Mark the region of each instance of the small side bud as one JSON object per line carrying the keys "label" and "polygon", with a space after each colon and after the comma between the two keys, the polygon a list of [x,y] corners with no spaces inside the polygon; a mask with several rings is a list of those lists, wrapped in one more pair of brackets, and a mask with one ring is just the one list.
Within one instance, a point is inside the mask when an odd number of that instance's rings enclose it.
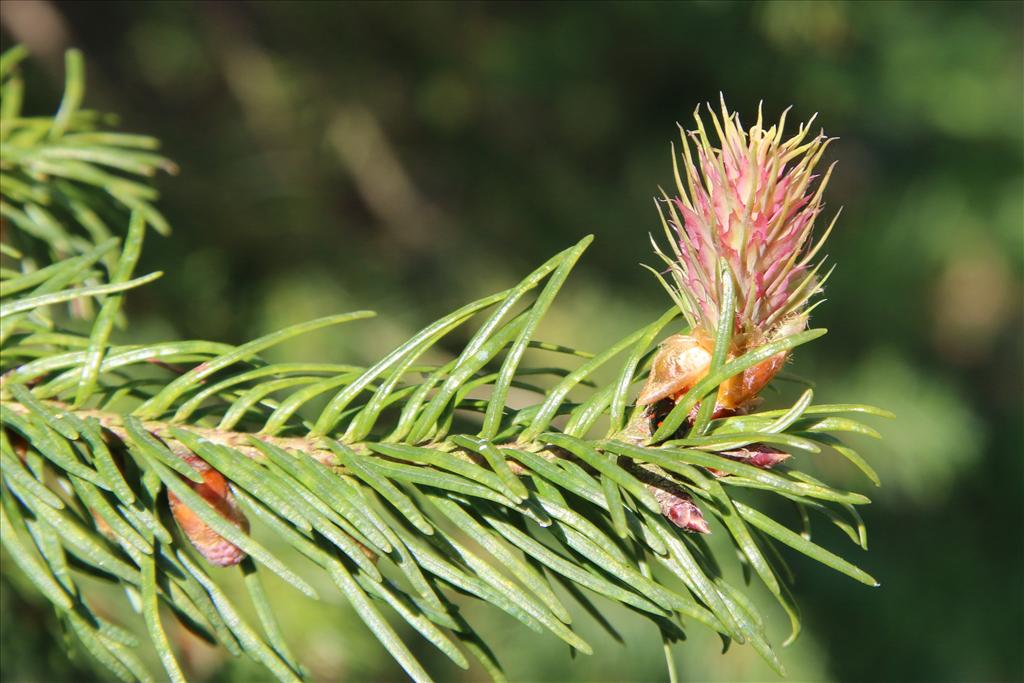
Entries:
{"label": "small side bud", "polygon": [[[721,455],[731,460],[763,469],[771,469],[776,465],[790,458],[791,454],[777,449],[762,443],[758,443],[739,449],[722,452]],[[728,476],[728,473],[712,468],[707,470],[717,477]]]}
{"label": "small side bud", "polygon": [[700,509],[693,501],[691,497],[687,494],[655,486],[650,487],[659,504],[662,514],[676,526],[686,531],[706,534],[710,534],[710,528]]}
{"label": "small side bud", "polygon": [[[168,491],[168,498],[172,514],[179,526],[193,545],[206,560],[217,566],[226,567],[236,565],[246,557],[245,552],[215,532],[172,492]],[[227,481],[222,475],[196,456],[189,454],[185,459],[203,477],[203,484],[185,480],[188,485],[214,507],[219,514],[245,533],[249,532],[249,522],[240,509]]]}

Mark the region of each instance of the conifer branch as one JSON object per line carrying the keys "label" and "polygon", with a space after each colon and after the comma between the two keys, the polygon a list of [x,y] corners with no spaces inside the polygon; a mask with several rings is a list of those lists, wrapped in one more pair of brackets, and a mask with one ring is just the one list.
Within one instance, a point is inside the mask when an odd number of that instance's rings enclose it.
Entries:
{"label": "conifer branch", "polygon": [[[797,317],[759,336],[730,322],[749,301],[750,272],[734,289],[729,262],[681,261],[676,284],[703,278],[700,301],[673,296],[680,305],[595,354],[543,342],[534,333],[592,238],[566,248],[506,290],[478,299],[428,325],[369,366],[307,362],[271,363],[260,356],[266,349],[319,329],[367,320],[373,314],[359,310],[299,323],[238,346],[199,340],[124,345],[110,342],[125,297],[156,275],[133,275],[147,231],[167,232],[152,189],[137,178],[175,169],[150,138],[105,131],[104,117],[80,109],[84,87],[81,56],[69,52],[66,96],[53,117],[24,117],[17,48],[0,58],[2,185],[4,219],[0,351],[0,537],[21,582],[49,600],[60,623],[98,663],[125,681],[150,680],[132,635],[94,612],[83,574],[118,584],[145,625],[149,646],[171,681],[185,679],[167,631],[180,628],[259,662],[279,681],[300,680],[306,673],[283,636],[259,577],[269,571],[309,599],[319,596],[310,573],[324,574],[395,660],[417,682],[431,678],[408,645],[413,631],[463,669],[471,655],[495,681],[504,677],[497,659],[460,610],[462,600],[479,600],[585,654],[592,647],[573,629],[568,600],[599,616],[595,595],[640,613],[658,626],[667,649],[693,622],[718,632],[725,642],[748,643],[777,671],[783,671],[754,601],[729,581],[703,534],[721,533],[791,619],[791,641],[801,628],[782,545],[868,585],[878,585],[868,573],[812,541],[811,512],[866,548],[866,530],[855,507],[870,502],[865,495],[828,486],[802,470],[804,458],[839,455],[879,482],[869,464],[839,439],[843,432],[877,435],[850,414],[885,417],[887,412],[857,404],[815,404],[810,388],[787,408],[759,411],[755,398],[794,349],[825,334],[806,328],[807,277],[774,309]],[[251,626],[222,586],[224,568],[237,566],[260,623]],[[683,200],[692,241],[717,236],[717,221]],[[795,503],[805,526],[799,534],[765,513],[772,498]],[[681,313],[693,317],[700,307],[716,325],[657,340]],[[464,330],[469,342],[450,360],[425,364],[443,337]],[[800,254],[814,216],[804,213],[788,259]],[[708,183],[722,180],[703,136]],[[726,128],[736,150],[746,138],[731,117]],[[804,178],[785,199],[799,205]],[[613,369],[611,382],[597,381],[602,366]]]}

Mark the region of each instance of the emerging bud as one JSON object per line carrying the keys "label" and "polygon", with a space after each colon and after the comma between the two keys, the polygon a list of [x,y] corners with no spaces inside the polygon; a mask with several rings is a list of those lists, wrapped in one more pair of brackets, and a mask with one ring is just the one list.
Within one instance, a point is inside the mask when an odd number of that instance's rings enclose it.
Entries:
{"label": "emerging bud", "polygon": [[[179,526],[202,556],[213,565],[224,567],[231,566],[239,563],[246,557],[246,553],[214,531],[172,492],[168,491],[167,495],[172,513]],[[190,452],[184,459],[203,477],[203,484],[184,480],[191,488],[215,508],[220,515],[244,532],[249,533],[249,523],[239,507],[226,479],[219,473]]]}
{"label": "emerging bud", "polygon": [[791,457],[789,453],[777,449],[762,443],[758,443],[739,449],[722,453],[725,457],[757,467],[765,469],[769,469]]}
{"label": "emerging bud", "polygon": [[650,488],[659,504],[662,514],[675,525],[685,531],[706,534],[710,533],[710,529],[700,509],[693,501],[691,497],[687,494],[658,486],[651,486]]}
{"label": "emerging bud", "polygon": [[[790,454],[762,443],[757,443],[736,450],[721,452],[720,455],[735,461],[763,469],[771,469],[776,465],[790,458]],[[716,477],[728,476],[728,473],[712,468],[707,468]]]}

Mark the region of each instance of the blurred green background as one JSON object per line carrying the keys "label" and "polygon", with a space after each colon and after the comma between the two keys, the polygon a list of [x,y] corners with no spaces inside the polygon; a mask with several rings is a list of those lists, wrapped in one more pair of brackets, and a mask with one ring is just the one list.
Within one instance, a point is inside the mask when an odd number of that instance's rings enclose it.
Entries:
{"label": "blurred green background", "polygon": [[[879,426],[885,441],[855,443],[883,476],[877,491],[847,467],[822,465],[832,481],[869,493],[870,553],[859,554],[836,537],[831,544],[879,578],[883,587],[873,591],[808,561],[794,560],[807,627],[799,642],[781,653],[794,681],[1024,681],[1024,531],[1022,276],[1024,271],[1022,3],[654,3],[574,4],[9,2],[2,4],[3,43],[25,42],[34,53],[28,101],[35,112],[53,111],[60,93],[63,49],[82,47],[89,65],[88,106],[122,113],[124,129],[155,134],[182,168],[179,177],[159,179],[173,238],[150,237],[140,270],[165,269],[166,277],[130,298],[133,339],[182,336],[238,342],[302,319],[355,308],[376,308],[382,318],[295,342],[280,352],[296,359],[367,361],[456,305],[510,285],[539,262],[592,231],[597,237],[549,316],[543,339],[596,349],[663,311],[668,299],[638,262],[654,263],[646,234],[660,229],[651,196],[672,179],[669,145],[698,103],[717,100],[720,91],[748,123],[761,99],[768,119],[793,104],[792,122],[812,116],[838,139],[829,153],[839,164],[826,197],[830,208],[845,207],[828,252],[837,267],[814,321],[831,333],[800,352],[791,370],[816,381],[818,399],[872,403],[895,411],[899,419]],[[564,648],[490,612],[472,611],[515,681],[652,681],[666,678],[656,628],[614,612],[627,643],[620,647],[586,622],[581,629],[598,653],[572,660]],[[294,647],[320,681],[400,680],[401,674],[344,605],[302,602],[282,588],[282,616]],[[89,677],[44,631],[46,606],[14,596],[3,583],[4,680],[29,682]],[[692,630],[691,640],[676,647],[682,681],[778,680],[747,647],[719,655],[717,638]],[[187,659],[198,680],[257,681],[264,674],[190,645]],[[439,680],[479,679],[433,661]],[[772,613],[774,641],[785,637],[782,615]]]}

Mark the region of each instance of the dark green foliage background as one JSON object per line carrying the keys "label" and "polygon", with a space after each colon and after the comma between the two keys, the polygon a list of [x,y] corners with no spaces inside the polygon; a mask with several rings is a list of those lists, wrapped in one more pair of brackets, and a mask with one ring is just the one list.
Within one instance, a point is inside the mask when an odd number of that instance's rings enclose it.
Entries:
{"label": "dark green foliage background", "polygon": [[[317,360],[368,360],[458,304],[510,285],[544,258],[593,231],[597,235],[539,336],[595,350],[664,310],[666,297],[638,262],[653,263],[646,234],[660,229],[650,197],[672,178],[668,144],[699,101],[716,100],[720,90],[748,122],[762,98],[768,119],[792,103],[794,123],[817,111],[827,132],[840,137],[829,157],[840,161],[827,196],[830,207],[846,206],[829,250],[838,267],[813,322],[831,334],[798,352],[793,371],[816,380],[818,398],[876,404],[897,412],[898,420],[878,425],[885,442],[857,444],[882,474],[884,488],[871,493],[850,469],[835,465],[831,480],[865,491],[877,501],[864,512],[871,536],[871,554],[855,559],[883,583],[875,592],[798,559],[798,597],[808,619],[804,637],[783,656],[795,680],[1018,681],[1024,672],[1018,638],[1024,630],[1022,520],[1022,272],[1024,268],[1022,33],[1024,6],[1019,3],[632,3],[614,4],[54,3],[43,20],[11,2],[3,13],[4,46],[24,41],[38,57],[29,67],[29,111],[52,112],[59,97],[63,48],[78,45],[88,57],[89,106],[123,113],[123,129],[156,135],[183,170],[179,178],[160,180],[164,211],[176,229],[171,240],[150,236],[138,272],[165,269],[168,276],[128,298],[134,339],[185,336],[239,342],[305,318],[356,308],[376,308],[383,318],[301,340],[276,353]],[[626,620],[626,649],[595,637],[598,654],[570,663],[563,650],[497,620],[492,630],[512,679],[646,680],[664,675],[655,629]],[[281,617],[322,664],[321,679],[373,680],[397,677],[395,667],[343,613],[296,603]],[[56,644],[39,636],[47,607],[16,598],[3,584],[3,621],[4,680],[37,681],[72,675]],[[683,680],[752,680],[773,676],[749,651],[719,656],[711,638],[698,635],[677,654]],[[215,660],[211,676],[245,681],[251,670],[219,670]]]}

